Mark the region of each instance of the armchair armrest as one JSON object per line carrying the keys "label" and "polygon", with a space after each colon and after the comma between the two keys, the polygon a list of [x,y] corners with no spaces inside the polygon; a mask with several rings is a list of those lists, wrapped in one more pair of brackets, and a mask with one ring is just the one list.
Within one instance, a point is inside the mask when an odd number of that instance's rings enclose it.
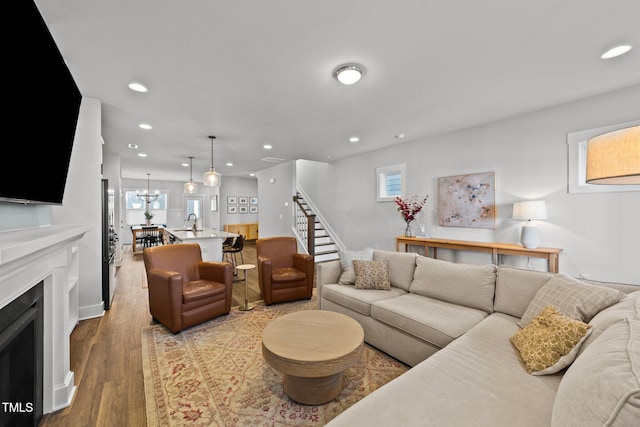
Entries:
{"label": "armchair armrest", "polygon": [[181,315],[183,278],[181,274],[174,271],[170,271],[157,269],[152,269],[147,272],[149,299],[149,304],[151,315],[165,324],[174,325],[179,325],[181,322]]}
{"label": "armchair armrest", "polygon": [[222,283],[228,286],[232,286],[233,272],[233,267],[231,263],[227,262],[212,262],[202,261],[197,263],[198,275],[199,279],[209,280]]}

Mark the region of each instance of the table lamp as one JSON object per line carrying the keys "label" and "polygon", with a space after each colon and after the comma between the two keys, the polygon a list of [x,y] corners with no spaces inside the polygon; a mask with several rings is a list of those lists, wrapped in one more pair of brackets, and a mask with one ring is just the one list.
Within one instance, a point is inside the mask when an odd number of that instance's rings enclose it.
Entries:
{"label": "table lamp", "polygon": [[545,201],[522,201],[513,203],[513,219],[528,221],[522,226],[521,237],[521,242],[524,247],[533,249],[538,247],[540,240],[538,228],[531,220],[547,220],[547,213]]}

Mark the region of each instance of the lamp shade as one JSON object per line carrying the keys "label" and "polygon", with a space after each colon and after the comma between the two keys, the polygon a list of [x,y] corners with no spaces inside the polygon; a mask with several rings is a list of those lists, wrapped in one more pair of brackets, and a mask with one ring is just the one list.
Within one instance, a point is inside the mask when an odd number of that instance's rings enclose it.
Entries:
{"label": "lamp shade", "polygon": [[635,126],[606,133],[590,139],[587,146],[586,173],[586,182],[590,184],[640,184],[640,126]]}
{"label": "lamp shade", "polygon": [[547,220],[547,214],[546,205],[545,201],[522,201],[520,202],[515,202],[513,205],[513,219],[522,220]]}

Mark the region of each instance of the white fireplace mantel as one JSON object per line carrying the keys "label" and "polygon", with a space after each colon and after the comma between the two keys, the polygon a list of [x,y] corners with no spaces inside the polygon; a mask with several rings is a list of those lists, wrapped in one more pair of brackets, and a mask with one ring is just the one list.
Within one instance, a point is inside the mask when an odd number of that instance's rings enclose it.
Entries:
{"label": "white fireplace mantel", "polygon": [[41,281],[44,281],[44,295],[43,310],[44,314],[43,347],[43,413],[49,413],[70,405],[75,391],[74,374],[70,370],[70,357],[69,338],[70,324],[69,295],[70,287],[76,286],[78,278],[77,267],[78,250],[74,243],[93,227],[81,225],[52,225],[25,229],[0,232],[0,308],[5,306]]}

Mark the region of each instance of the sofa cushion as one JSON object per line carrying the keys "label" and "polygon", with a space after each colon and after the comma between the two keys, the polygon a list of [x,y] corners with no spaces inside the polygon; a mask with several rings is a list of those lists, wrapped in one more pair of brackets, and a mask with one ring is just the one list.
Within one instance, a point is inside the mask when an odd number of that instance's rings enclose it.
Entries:
{"label": "sofa cushion", "polygon": [[553,277],[553,273],[522,269],[503,265],[497,267],[496,287],[495,292],[494,311],[505,313],[520,318],[522,317],[538,290]]}
{"label": "sofa cushion", "polygon": [[482,310],[488,313],[492,312],[496,277],[496,265],[476,265],[455,263],[434,259],[428,257],[418,256],[416,260],[416,267],[410,292],[448,302]]}
{"label": "sofa cushion", "polygon": [[322,298],[367,316],[371,316],[371,304],[382,299],[387,299],[396,297],[400,295],[406,294],[406,291],[392,286],[390,290],[356,289],[354,285],[327,284],[322,286]]}
{"label": "sofa cushion", "polygon": [[371,316],[376,319],[395,328],[442,348],[474,326],[487,316],[487,312],[411,293],[407,293],[396,298],[380,300],[371,304]]}
{"label": "sofa cushion", "polygon": [[569,365],[575,360],[579,347],[589,333],[590,325],[563,315],[553,305],[549,305],[524,328],[512,336],[510,340],[518,350],[525,365],[527,372],[537,375],[543,375],[555,373]]}
{"label": "sofa cushion", "polygon": [[605,330],[576,360],[566,372],[558,390],[552,414],[552,426],[561,426],[574,425],[583,427],[600,426],[637,426],[640,419],[640,319],[627,317]]}
{"label": "sofa cushion", "polygon": [[355,289],[371,289],[390,290],[391,283],[389,277],[387,260],[371,261],[352,260],[355,273]]}
{"label": "sofa cushion", "polygon": [[373,248],[367,248],[357,251],[342,251],[339,255],[342,269],[342,273],[338,281],[339,284],[344,284],[346,285],[355,283],[355,273],[352,262],[355,259],[368,261],[373,260]]}
{"label": "sofa cushion", "polygon": [[499,426],[535,427],[550,425],[553,404],[562,375],[530,376],[523,368],[518,355],[508,338],[519,330],[516,324],[517,318],[500,313],[490,315],[469,331],[404,374],[386,384],[344,411],[328,423],[327,427],[375,426],[432,426],[436,427]]}
{"label": "sofa cushion", "polygon": [[601,311],[593,317],[589,323],[592,327],[591,332],[580,348],[579,355],[596,339],[608,328],[619,321],[624,319],[629,316],[635,316],[640,319],[640,308],[636,306],[640,303],[640,290],[629,294],[617,303]]}
{"label": "sofa cushion", "polygon": [[416,262],[417,254],[408,252],[393,252],[389,251],[373,250],[373,260],[387,260],[388,264],[389,274],[392,286],[397,287],[409,291],[413,279]]}
{"label": "sofa cushion", "polygon": [[587,323],[601,310],[614,304],[626,296],[623,292],[610,288],[588,284],[563,274],[557,274],[543,286],[537,292],[518,324],[521,328],[525,326],[546,306],[552,304],[561,312],[567,316]]}

